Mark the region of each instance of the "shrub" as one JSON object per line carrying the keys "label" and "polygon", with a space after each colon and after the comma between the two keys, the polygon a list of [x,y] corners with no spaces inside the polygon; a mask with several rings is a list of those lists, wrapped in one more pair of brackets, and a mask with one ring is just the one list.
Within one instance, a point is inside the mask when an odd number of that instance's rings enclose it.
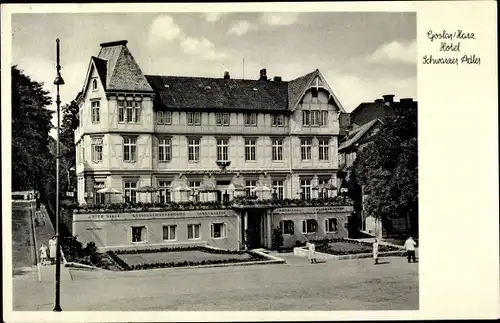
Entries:
{"label": "shrub", "polygon": [[283,245],[284,241],[282,230],[280,227],[276,227],[273,231],[272,238],[272,248],[276,250],[280,250]]}

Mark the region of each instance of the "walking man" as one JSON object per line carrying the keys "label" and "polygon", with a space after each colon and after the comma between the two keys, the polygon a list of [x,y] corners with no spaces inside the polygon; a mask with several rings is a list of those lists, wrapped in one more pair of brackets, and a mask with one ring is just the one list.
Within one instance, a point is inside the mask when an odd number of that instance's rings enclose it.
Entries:
{"label": "walking man", "polygon": [[416,261],[415,248],[417,244],[413,239],[411,236],[405,241],[404,245],[405,249],[406,249],[408,262],[410,264],[413,259],[414,264]]}
{"label": "walking man", "polygon": [[378,255],[379,243],[377,238],[375,238],[372,246],[373,248],[373,258],[375,266],[377,263],[378,265]]}

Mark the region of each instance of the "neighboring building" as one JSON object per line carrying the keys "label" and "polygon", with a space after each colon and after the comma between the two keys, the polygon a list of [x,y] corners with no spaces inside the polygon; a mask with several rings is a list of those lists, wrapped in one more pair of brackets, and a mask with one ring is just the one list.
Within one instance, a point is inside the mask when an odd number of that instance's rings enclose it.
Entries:
{"label": "neighboring building", "polygon": [[[350,113],[343,116],[344,121],[341,127],[345,130],[344,135],[339,140],[339,160],[338,187],[346,187],[350,175],[349,169],[353,164],[359,151],[360,151],[369,144],[371,139],[380,129],[383,124],[383,120],[388,117],[396,117],[398,109],[413,105],[417,105],[417,102],[410,98],[404,98],[399,101],[394,101],[394,95],[384,95],[382,99],[378,99],[373,102],[368,102],[362,103]],[[359,187],[359,201],[355,197],[354,216],[349,219],[355,223],[356,228],[350,228],[350,232],[361,229],[373,234],[382,235],[384,231],[381,224],[371,216],[364,214],[362,205],[364,198],[362,187]],[[404,225],[404,220],[394,219],[391,224],[393,231],[403,231],[407,228]]]}
{"label": "neighboring building", "polygon": [[[260,70],[260,78],[256,80],[232,79],[227,71],[222,78],[144,75],[127,47],[127,40],[101,44],[99,55],[91,58],[79,103],[79,126],[74,134],[77,152],[76,169],[78,180],[78,203],[92,205],[108,202],[137,202],[228,201],[239,195],[258,195],[263,198],[275,197],[281,199],[307,199],[337,195],[335,190],[323,191],[314,189],[321,184],[337,185],[339,114],[345,111],[321,73],[317,70],[291,81],[283,81],[280,76],[269,80],[265,69]],[[271,238],[269,228],[274,219],[258,216],[260,226],[268,229],[265,241]],[[159,191],[142,193],[137,190],[149,186]],[[243,229],[245,233],[248,224],[245,215]],[[98,193],[101,188],[107,188],[109,193]],[[263,192],[254,191],[263,187]]]}

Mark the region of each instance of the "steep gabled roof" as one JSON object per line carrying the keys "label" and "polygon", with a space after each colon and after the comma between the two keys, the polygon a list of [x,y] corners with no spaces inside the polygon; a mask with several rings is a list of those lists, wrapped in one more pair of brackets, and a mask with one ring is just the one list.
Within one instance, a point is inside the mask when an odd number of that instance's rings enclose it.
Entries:
{"label": "steep gabled roof", "polygon": [[371,121],[359,127],[358,127],[349,133],[348,136],[344,142],[340,143],[338,150],[343,150],[350,147],[355,144],[372,128],[378,123],[382,123],[379,119],[375,119]]}
{"label": "steep gabled roof", "polygon": [[273,82],[265,80],[250,80],[197,77],[173,76],[163,76],[147,75],[146,78],[151,85],[164,108],[171,108],[176,109],[189,108],[204,109],[208,108],[229,109],[267,110],[272,111],[286,111],[288,104],[288,91],[287,82]]}
{"label": "steep gabled roof", "polygon": [[128,49],[126,45],[127,41],[119,41],[117,42],[105,43],[101,44],[101,49],[99,53],[98,58],[106,61],[106,81],[105,86],[106,90],[128,91],[143,92],[151,92],[153,91],[143,74],[140,68]]}
{"label": "steep gabled roof", "polygon": [[313,80],[315,76],[317,76],[319,71],[315,69],[315,71],[300,77],[289,82],[288,86],[289,110],[292,110],[300,100],[305,90],[307,85]]}
{"label": "steep gabled roof", "polygon": [[101,81],[105,90],[106,90],[106,86],[107,74],[106,76],[107,70],[107,64],[106,60],[101,59],[97,57],[92,56],[92,58],[93,62],[98,74]]}

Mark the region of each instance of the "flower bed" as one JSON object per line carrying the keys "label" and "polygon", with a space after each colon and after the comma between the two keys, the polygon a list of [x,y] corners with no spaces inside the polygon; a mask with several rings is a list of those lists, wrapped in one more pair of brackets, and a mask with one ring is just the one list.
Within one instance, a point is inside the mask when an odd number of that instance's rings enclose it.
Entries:
{"label": "flower bed", "polygon": [[108,251],[107,253],[121,270],[139,270],[161,268],[181,267],[207,265],[238,263],[260,261],[268,260],[264,256],[251,252],[237,251],[219,250],[202,247],[183,247],[179,248],[167,248],[155,249],[133,250],[126,250]]}
{"label": "flower bed", "polygon": [[114,203],[103,205],[99,205],[79,206],[74,208],[74,213],[118,213],[141,212],[164,211],[202,210],[227,209],[239,206],[268,206],[277,208],[282,207],[289,207],[293,206],[302,207],[327,206],[341,206],[352,205],[352,201],[348,198],[343,196],[336,196],[336,197],[324,199],[312,199],[308,200],[296,199],[272,199],[260,200],[253,197],[235,197],[232,201],[220,202],[215,201],[203,202],[196,202],[190,201],[186,202],[156,203]]}
{"label": "flower bed", "polygon": [[[372,244],[367,242],[349,240],[345,239],[332,239],[328,240],[322,240],[314,241],[316,246],[315,250],[318,252],[340,256],[343,255],[366,254],[372,253]],[[386,252],[397,252],[402,250],[394,246],[383,245],[379,244],[379,253]]]}

